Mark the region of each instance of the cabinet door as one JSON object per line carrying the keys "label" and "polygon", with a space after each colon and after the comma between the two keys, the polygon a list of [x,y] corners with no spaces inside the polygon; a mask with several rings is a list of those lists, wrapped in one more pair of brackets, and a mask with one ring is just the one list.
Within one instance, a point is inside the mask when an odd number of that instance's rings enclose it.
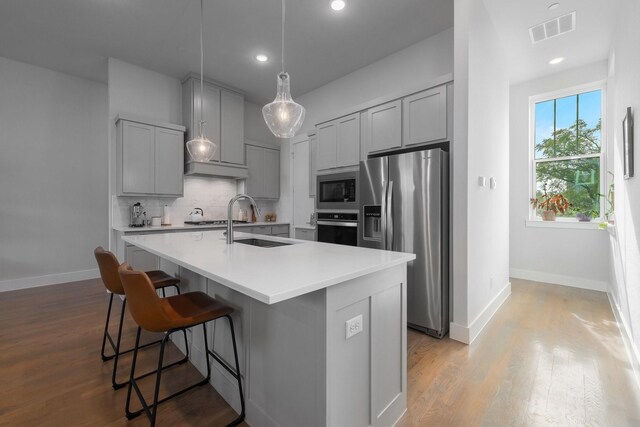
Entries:
{"label": "cabinet door", "polygon": [[127,263],[135,270],[148,271],[153,270],[157,270],[159,263],[159,257],[153,254],[135,246],[127,245],[125,248],[125,258]]}
{"label": "cabinet door", "polygon": [[367,152],[371,152],[391,149],[401,147],[402,143],[401,114],[401,101],[397,100],[371,108],[367,112],[367,120],[365,140]]}
{"label": "cabinet door", "polygon": [[337,132],[336,154],[338,167],[358,165],[360,157],[360,113],[356,113],[336,120]]}
{"label": "cabinet door", "polygon": [[316,197],[316,189],[317,167],[317,139],[315,135],[312,135],[309,141],[309,197]]}
{"label": "cabinet door", "polygon": [[278,199],[280,195],[280,153],[278,150],[268,149],[264,148],[264,153],[264,191],[263,198]]}
{"label": "cabinet door", "polygon": [[236,164],[245,164],[244,151],[244,98],[242,95],[222,89],[221,94],[221,161]]}
{"label": "cabinet door", "polygon": [[[205,136],[213,142],[218,144],[218,148],[216,151],[212,160],[216,161],[220,161],[220,122],[221,118],[220,107],[220,89],[205,83],[203,90],[203,120],[206,121],[204,130]],[[190,134],[190,138],[197,137],[199,131],[200,113],[200,84],[194,82],[193,88],[194,94],[194,108],[193,127]]]}
{"label": "cabinet door", "polygon": [[179,131],[162,128],[155,128],[155,193],[163,195],[172,195],[181,196],[183,192],[184,160],[184,150],[183,133]]}
{"label": "cabinet door", "polygon": [[330,122],[317,126],[317,133],[316,131],[318,148],[317,153],[317,166],[318,170],[328,169],[336,167],[337,145],[337,137],[336,122]]}
{"label": "cabinet door", "polygon": [[154,147],[155,131],[153,126],[146,125],[133,122],[123,121],[122,124],[122,164],[122,193],[154,193],[155,184],[154,181],[154,168],[155,170]]}
{"label": "cabinet door", "polygon": [[314,241],[316,240],[315,233],[315,229],[297,228],[295,230],[295,239],[302,240],[310,241]]}
{"label": "cabinet door", "polygon": [[408,145],[431,142],[446,139],[447,137],[447,113],[446,86],[441,86],[404,98],[403,103],[403,139],[404,145]]}
{"label": "cabinet door", "polygon": [[261,198],[265,193],[265,183],[263,177],[264,177],[265,159],[264,149],[263,148],[250,145],[246,145],[246,158],[248,170],[248,177],[246,180],[246,190],[247,194],[253,197]]}
{"label": "cabinet door", "polygon": [[310,219],[310,215],[314,212],[314,199],[309,196],[309,185],[308,181],[309,177],[308,164],[308,158],[310,150],[309,140],[305,140],[293,144],[293,173],[292,177],[293,199],[293,222],[294,226],[303,226],[309,223]]}

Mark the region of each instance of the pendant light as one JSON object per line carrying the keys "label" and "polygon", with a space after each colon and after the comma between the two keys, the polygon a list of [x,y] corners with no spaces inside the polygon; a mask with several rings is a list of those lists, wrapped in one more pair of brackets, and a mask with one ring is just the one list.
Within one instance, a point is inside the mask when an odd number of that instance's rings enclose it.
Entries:
{"label": "pendant light", "polygon": [[217,150],[217,145],[207,138],[204,134],[205,121],[203,119],[203,61],[204,57],[203,50],[203,0],[200,0],[201,11],[200,22],[200,111],[199,132],[197,137],[190,140],[186,143],[188,153],[194,161],[203,162],[207,162],[212,159]]}
{"label": "pendant light", "polygon": [[282,70],[277,77],[277,93],[274,101],[264,106],[262,110],[264,120],[271,131],[276,137],[283,138],[289,138],[293,137],[303,124],[306,109],[292,100],[290,92],[290,79],[288,74],[284,70],[284,38],[285,16],[285,0],[282,0],[282,36],[281,41],[282,52],[281,59]]}

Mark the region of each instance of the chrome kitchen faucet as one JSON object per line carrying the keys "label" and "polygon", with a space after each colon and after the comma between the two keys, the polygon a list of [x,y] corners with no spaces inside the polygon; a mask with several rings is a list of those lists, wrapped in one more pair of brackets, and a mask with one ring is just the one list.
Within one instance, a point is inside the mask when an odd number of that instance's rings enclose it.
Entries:
{"label": "chrome kitchen faucet", "polygon": [[233,229],[233,217],[232,212],[234,203],[239,200],[247,199],[251,203],[254,208],[256,212],[257,216],[262,216],[261,211],[254,199],[250,196],[245,194],[238,194],[231,199],[228,205],[227,227],[226,244],[234,244]]}

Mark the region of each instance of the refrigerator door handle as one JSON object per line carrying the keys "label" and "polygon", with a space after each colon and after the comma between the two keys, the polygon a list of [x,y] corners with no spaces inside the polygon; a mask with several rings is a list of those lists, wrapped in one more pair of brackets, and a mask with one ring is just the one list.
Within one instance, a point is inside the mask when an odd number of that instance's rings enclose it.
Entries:
{"label": "refrigerator door handle", "polygon": [[382,249],[387,251],[387,195],[389,182],[385,181],[383,185],[383,194],[381,200],[381,219],[382,225],[381,223],[382,231]]}
{"label": "refrigerator door handle", "polygon": [[386,222],[386,226],[385,233],[388,246],[387,250],[393,250],[394,246],[394,232],[393,209],[393,181],[389,181],[387,185],[386,196],[386,207],[387,211],[385,212]]}

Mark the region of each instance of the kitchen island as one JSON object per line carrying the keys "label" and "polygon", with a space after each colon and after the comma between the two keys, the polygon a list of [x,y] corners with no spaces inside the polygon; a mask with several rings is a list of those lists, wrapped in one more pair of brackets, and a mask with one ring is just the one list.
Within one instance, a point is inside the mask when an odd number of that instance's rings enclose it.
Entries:
{"label": "kitchen island", "polygon": [[[123,240],[161,257],[161,269],[174,273],[180,278],[182,291],[203,291],[233,307],[245,390],[247,424],[254,426],[392,426],[406,409],[406,264],[416,258],[413,254],[383,251],[274,237],[236,233],[235,240],[255,238],[287,244],[275,247],[261,247],[240,243],[227,245],[222,230],[126,236]],[[235,380],[221,367],[212,361],[212,384],[237,412],[240,406]],[[208,328],[215,351],[228,361],[234,360],[227,322],[220,320]],[[202,334],[188,334],[192,363],[202,372],[206,371]],[[184,351],[184,344],[176,336],[176,344]]]}

